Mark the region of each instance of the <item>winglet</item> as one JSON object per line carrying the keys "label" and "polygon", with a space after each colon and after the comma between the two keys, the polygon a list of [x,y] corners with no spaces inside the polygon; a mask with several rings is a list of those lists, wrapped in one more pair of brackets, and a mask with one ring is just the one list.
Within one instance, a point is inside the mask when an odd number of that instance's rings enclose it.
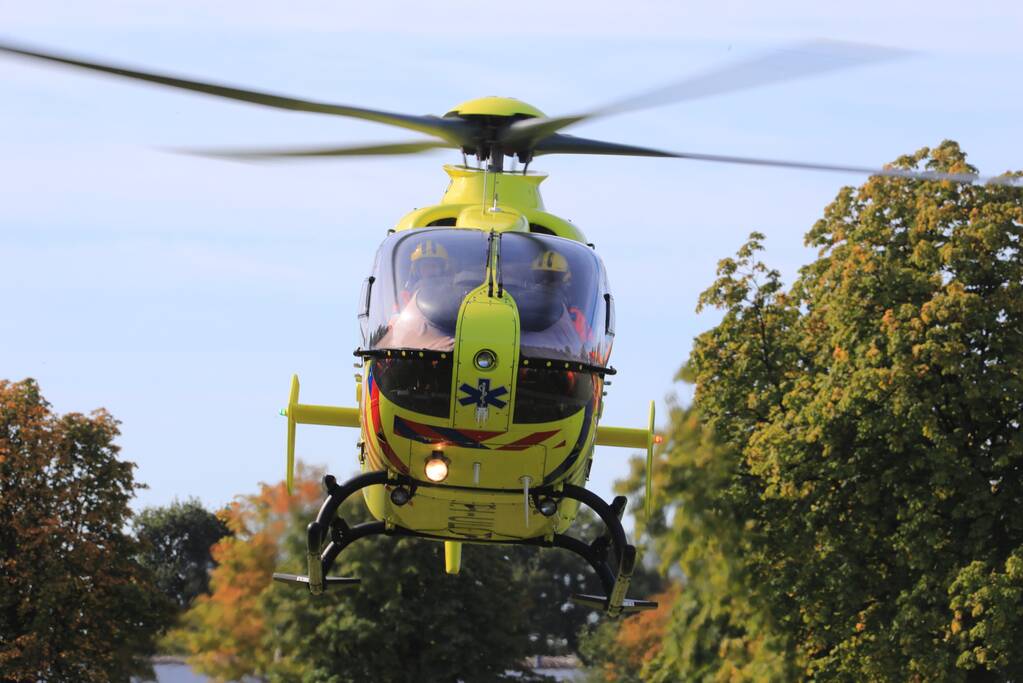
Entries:
{"label": "winglet", "polygon": [[299,379],[297,374],[293,374],[291,382],[288,405],[283,412],[288,419],[287,432],[287,461],[286,482],[289,495],[293,492],[295,449],[296,427],[295,407],[298,403],[300,387]]}
{"label": "winglet", "polygon": [[655,402],[651,400],[649,410],[647,455],[646,464],[646,480],[644,508],[645,515],[648,524],[650,519],[652,511],[653,496],[654,458],[654,446],[660,442],[661,437],[655,434]]}

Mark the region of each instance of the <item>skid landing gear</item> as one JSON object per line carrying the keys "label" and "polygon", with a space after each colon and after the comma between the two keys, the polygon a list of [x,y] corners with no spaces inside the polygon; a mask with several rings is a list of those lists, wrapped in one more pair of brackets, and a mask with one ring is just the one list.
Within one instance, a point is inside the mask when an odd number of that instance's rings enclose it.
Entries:
{"label": "skid landing gear", "polygon": [[[586,560],[596,573],[602,585],[604,595],[575,594],[570,599],[578,604],[603,611],[610,617],[657,608],[656,602],[626,598],[636,562],[636,548],[627,543],[621,519],[627,500],[619,495],[610,505],[590,490],[566,483],[560,490],[542,487],[530,492],[536,503],[549,500],[573,499],[591,508],[605,524],[605,533],[589,544],[566,534],[556,534],[513,541],[492,541],[504,543],[560,548],[572,552]],[[386,484],[399,485],[410,489],[427,484],[381,471],[361,474],[340,485],[332,475],[325,476],[323,482],[327,495],[314,521],[308,525],[307,536],[308,575],[274,573],[273,578],[277,581],[307,585],[312,594],[320,594],[329,586],[341,587],[357,585],[360,579],[327,575],[339,554],[350,544],[361,538],[374,535],[422,537],[437,540],[453,540],[376,521],[350,526],[337,515],[338,508],[351,495],[368,486]]]}

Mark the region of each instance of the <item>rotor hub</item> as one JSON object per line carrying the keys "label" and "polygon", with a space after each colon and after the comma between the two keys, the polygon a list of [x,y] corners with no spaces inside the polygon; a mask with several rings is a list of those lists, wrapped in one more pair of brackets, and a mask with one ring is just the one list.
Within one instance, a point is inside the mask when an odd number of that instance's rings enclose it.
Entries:
{"label": "rotor hub", "polygon": [[446,113],[445,117],[485,116],[527,118],[538,118],[545,117],[544,113],[535,107],[523,101],[513,98],[493,96],[487,96],[466,101],[459,104]]}

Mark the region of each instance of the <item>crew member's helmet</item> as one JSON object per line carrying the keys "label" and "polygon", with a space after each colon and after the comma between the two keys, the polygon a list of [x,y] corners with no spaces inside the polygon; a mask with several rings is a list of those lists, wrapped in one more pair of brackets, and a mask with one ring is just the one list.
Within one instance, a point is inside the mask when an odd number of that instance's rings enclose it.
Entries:
{"label": "crew member's helmet", "polygon": [[412,275],[417,278],[424,277],[434,277],[445,273],[448,268],[448,253],[445,247],[435,240],[425,239],[417,245],[410,258],[412,266]]}
{"label": "crew member's helmet", "polygon": [[555,250],[546,250],[537,256],[531,263],[534,280],[539,283],[549,285],[562,284],[567,283],[570,278],[570,272],[567,259]]}

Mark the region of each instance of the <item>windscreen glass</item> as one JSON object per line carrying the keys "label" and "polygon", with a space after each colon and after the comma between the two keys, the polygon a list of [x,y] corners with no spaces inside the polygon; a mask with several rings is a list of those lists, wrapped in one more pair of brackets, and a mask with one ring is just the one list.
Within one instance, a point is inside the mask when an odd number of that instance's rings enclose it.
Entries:
{"label": "windscreen glass", "polygon": [[466,295],[484,282],[488,252],[488,234],[481,231],[460,229],[431,229],[398,232],[387,238],[378,251],[372,278],[368,284],[368,310],[361,317],[364,348],[453,350],[458,311]]}
{"label": "windscreen glass", "polygon": [[514,298],[519,312],[521,335],[520,344],[522,357],[573,360],[604,367],[608,358],[612,340],[606,324],[609,301],[603,264],[592,249],[577,242],[552,236],[522,233],[504,233],[500,245],[500,272],[505,291]]}
{"label": "windscreen glass", "polygon": [[423,414],[440,417],[447,417],[450,410],[452,365],[452,355],[434,353],[421,358],[417,355],[409,358],[395,357],[381,357],[373,360],[373,373],[382,393],[391,401],[400,407]]}
{"label": "windscreen glass", "polygon": [[595,376],[591,373],[559,369],[520,367],[517,380],[514,410],[514,423],[544,423],[567,418],[577,413],[594,400]]}

